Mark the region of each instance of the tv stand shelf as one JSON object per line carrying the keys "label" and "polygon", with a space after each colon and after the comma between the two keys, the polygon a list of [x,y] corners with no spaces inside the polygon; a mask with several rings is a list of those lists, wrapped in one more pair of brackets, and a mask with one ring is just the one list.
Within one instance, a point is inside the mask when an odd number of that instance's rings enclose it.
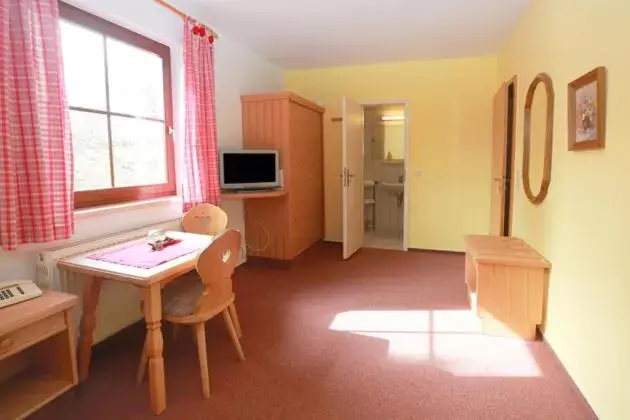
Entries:
{"label": "tv stand shelf", "polygon": [[267,191],[250,191],[228,192],[222,192],[221,196],[223,200],[238,199],[250,199],[271,198],[285,196],[288,192],[285,190],[271,190]]}

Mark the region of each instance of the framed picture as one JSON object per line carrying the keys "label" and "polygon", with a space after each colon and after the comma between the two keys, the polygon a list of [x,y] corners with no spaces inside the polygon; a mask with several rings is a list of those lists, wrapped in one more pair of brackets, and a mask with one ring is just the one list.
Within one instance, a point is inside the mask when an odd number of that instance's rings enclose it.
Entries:
{"label": "framed picture", "polygon": [[568,84],[568,124],[569,134],[568,149],[573,151],[595,149],[601,149],[605,147],[606,109],[606,67],[599,67]]}

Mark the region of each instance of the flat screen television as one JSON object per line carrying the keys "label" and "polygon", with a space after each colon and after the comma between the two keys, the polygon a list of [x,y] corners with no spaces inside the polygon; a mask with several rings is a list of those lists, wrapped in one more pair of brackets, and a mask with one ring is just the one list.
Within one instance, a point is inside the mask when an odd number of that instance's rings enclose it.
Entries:
{"label": "flat screen television", "polygon": [[279,165],[279,152],[276,150],[220,150],[219,156],[220,170],[220,185],[223,190],[259,190],[281,188]]}

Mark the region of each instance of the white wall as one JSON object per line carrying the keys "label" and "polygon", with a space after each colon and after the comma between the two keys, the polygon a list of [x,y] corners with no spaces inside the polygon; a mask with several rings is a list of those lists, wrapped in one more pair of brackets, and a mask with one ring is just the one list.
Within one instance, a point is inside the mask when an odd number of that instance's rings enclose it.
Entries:
{"label": "white wall", "polygon": [[[231,147],[238,148],[242,146],[242,124],[240,95],[248,93],[262,93],[282,90],[284,86],[281,69],[262,59],[236,42],[222,35],[216,44],[215,55],[215,93],[217,108],[219,147]],[[223,202],[222,206],[228,213],[230,220],[230,226],[240,229],[244,232],[243,200],[229,200]]]}
{"label": "white wall", "polygon": [[[216,107],[218,126],[219,146],[241,147],[242,135],[240,94],[280,90],[283,86],[282,70],[222,34],[216,45],[215,61]],[[92,13],[167,45],[171,48],[174,106],[175,142],[181,144],[182,139],[183,113],[182,95],[183,77],[182,43],[183,35],[183,24],[180,18],[157,4],[152,0],[70,0],[69,2]],[[132,210],[101,213],[84,214],[76,218],[76,233],[72,240],[81,240],[181,217],[181,202],[164,200],[160,203]],[[25,246],[14,252],[0,252],[0,281],[18,278],[35,279],[37,252],[50,247],[59,247],[59,244]],[[225,202],[224,207],[228,213],[231,227],[244,230],[242,202]],[[190,9],[191,14],[203,22],[203,16]]]}

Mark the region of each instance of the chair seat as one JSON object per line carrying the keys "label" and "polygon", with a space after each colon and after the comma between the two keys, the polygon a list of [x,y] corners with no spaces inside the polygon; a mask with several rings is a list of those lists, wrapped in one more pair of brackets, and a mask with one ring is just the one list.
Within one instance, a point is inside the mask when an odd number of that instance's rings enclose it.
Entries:
{"label": "chair seat", "polygon": [[173,317],[186,317],[194,314],[195,307],[200,297],[205,292],[205,286],[196,272],[192,272],[181,277],[164,288],[162,292],[163,315]]}

